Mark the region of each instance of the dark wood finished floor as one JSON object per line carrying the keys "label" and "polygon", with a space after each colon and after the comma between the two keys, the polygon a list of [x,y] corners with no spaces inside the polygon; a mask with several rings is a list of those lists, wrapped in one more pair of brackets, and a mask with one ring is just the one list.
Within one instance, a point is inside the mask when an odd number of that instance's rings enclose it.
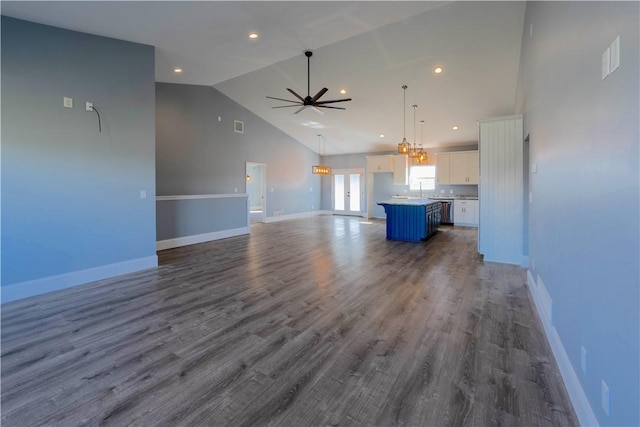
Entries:
{"label": "dark wood finished floor", "polygon": [[301,220],[253,225],[251,235],[159,252],[160,268],[2,305],[1,394],[2,426],[64,425],[333,426],[353,425],[462,426],[570,426],[578,424],[527,294],[524,271],[518,267],[483,262],[476,252],[477,229],[445,227],[429,241],[421,244],[386,241],[384,222],[366,223],[358,218],[323,216]]}

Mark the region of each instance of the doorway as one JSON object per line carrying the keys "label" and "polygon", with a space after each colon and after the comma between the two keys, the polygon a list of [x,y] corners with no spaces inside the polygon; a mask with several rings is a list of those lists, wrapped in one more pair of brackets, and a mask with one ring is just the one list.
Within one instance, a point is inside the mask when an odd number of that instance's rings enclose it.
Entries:
{"label": "doorway", "polygon": [[246,192],[248,195],[248,202],[250,221],[251,224],[258,223],[264,223],[266,220],[266,164],[260,163],[246,162]]}
{"label": "doorway", "polygon": [[345,169],[343,170],[334,170],[332,176],[332,197],[333,213],[337,215],[343,215],[362,216],[364,193],[364,169]]}

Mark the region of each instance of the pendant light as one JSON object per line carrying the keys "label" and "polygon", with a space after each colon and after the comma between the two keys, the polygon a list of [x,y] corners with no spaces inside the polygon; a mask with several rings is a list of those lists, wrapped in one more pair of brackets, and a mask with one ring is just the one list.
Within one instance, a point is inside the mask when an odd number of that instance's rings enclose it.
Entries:
{"label": "pendant light", "polygon": [[408,87],[407,85],[403,85],[402,88],[404,92],[403,99],[403,138],[402,142],[398,144],[398,153],[403,154],[408,154],[411,148],[411,144],[406,140],[406,90]]}
{"label": "pendant light", "polygon": [[412,158],[414,164],[425,164],[428,162],[428,158],[427,154],[423,149],[423,138],[424,120],[420,120],[421,130],[421,142],[415,156]]}
{"label": "pendant light", "polygon": [[413,145],[410,149],[408,155],[409,153],[409,157],[413,159],[417,154],[416,132],[416,110],[418,106],[415,103],[413,106],[412,104],[413,112],[413,137],[414,135]]}
{"label": "pendant light", "polygon": [[[312,166],[312,174],[325,175],[330,175],[331,173],[331,168],[328,166],[320,164],[321,165],[316,165]],[[319,148],[318,152],[320,153],[321,145],[321,141],[324,143],[322,147],[322,157],[326,156],[325,155],[325,146],[326,142],[321,134],[318,134],[319,140]]]}

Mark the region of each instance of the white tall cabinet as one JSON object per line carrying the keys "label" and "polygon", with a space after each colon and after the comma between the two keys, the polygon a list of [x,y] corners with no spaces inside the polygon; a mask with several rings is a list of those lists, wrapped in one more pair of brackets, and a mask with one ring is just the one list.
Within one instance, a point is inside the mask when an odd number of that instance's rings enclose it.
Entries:
{"label": "white tall cabinet", "polygon": [[520,265],[524,264],[523,231],[523,203],[524,199],[523,180],[523,121],[521,115],[515,115],[483,120],[479,120],[479,148],[480,164],[478,249],[486,261],[501,262]]}

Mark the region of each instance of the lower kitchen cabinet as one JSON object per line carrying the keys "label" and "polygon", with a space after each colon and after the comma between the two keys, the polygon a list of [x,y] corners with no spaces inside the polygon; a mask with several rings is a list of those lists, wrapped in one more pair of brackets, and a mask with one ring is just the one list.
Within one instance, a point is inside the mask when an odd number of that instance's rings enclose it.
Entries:
{"label": "lower kitchen cabinet", "polygon": [[470,226],[477,227],[479,222],[478,217],[478,200],[454,200],[454,214],[453,219],[454,225],[466,226]]}

